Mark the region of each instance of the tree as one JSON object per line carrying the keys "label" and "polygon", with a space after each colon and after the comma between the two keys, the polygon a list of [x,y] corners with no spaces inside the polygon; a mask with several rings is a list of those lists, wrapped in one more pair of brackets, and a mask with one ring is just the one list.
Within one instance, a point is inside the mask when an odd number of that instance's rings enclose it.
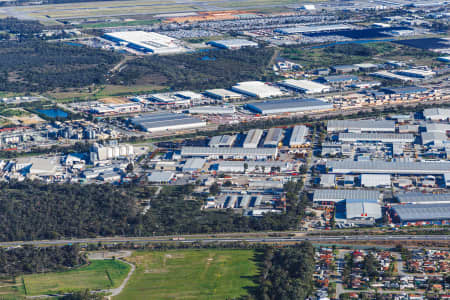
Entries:
{"label": "tree", "polygon": [[126,170],[127,173],[132,173],[134,168],[133,164],[131,162],[127,165]]}
{"label": "tree", "polygon": [[214,196],[217,195],[220,191],[219,185],[215,182],[210,186],[209,191],[210,195]]}

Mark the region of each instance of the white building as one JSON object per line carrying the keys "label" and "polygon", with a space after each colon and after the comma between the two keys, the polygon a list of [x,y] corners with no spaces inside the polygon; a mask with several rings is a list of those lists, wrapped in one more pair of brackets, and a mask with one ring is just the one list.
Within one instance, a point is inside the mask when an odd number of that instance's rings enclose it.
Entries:
{"label": "white building", "polygon": [[96,143],[94,143],[91,148],[90,153],[90,160],[93,162],[108,160],[117,158],[122,157],[129,157],[134,156],[134,149],[132,145],[124,144],[113,146],[106,146]]}
{"label": "white building", "polygon": [[306,138],[308,134],[309,131],[307,127],[303,125],[298,125],[293,128],[290,140],[289,141],[289,147],[301,147],[307,144],[307,142]]}
{"label": "white building", "polygon": [[253,129],[248,132],[246,137],[243,143],[243,148],[257,148],[263,134],[263,130],[259,129]]}
{"label": "white building", "polygon": [[366,187],[389,187],[391,184],[391,176],[388,174],[361,174],[360,178],[361,182],[361,186]]}
{"label": "white building", "polygon": [[428,108],[430,109],[425,109],[423,112],[424,117],[427,119],[433,120],[435,121],[442,120],[446,120],[450,119],[450,109],[442,108]]}
{"label": "white building", "polygon": [[130,48],[143,52],[148,52],[158,54],[170,54],[184,52],[188,50],[182,46],[181,41],[174,38],[153,32],[135,31],[124,31],[122,32],[118,32],[106,33],[104,36],[105,38],[124,45]]}
{"label": "white building", "polygon": [[241,100],[243,97],[243,95],[229,90],[223,89],[209,89],[211,90],[206,90],[205,93],[207,96],[225,101],[230,101]]}
{"label": "white building", "polygon": [[235,91],[251,97],[263,98],[280,97],[285,94],[279,89],[259,81],[250,81],[246,82],[241,82],[231,88]]}
{"label": "white building", "polygon": [[308,80],[301,80],[287,79],[280,82],[279,83],[280,85],[296,91],[308,94],[321,93],[325,93],[330,91],[331,87],[323,84]]}

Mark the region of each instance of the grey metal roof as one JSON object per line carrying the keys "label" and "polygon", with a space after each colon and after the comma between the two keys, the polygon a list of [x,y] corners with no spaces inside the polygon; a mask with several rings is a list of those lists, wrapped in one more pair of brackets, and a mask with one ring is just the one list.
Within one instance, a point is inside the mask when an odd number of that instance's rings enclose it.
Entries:
{"label": "grey metal roof", "polygon": [[167,182],[171,180],[174,177],[175,173],[168,171],[155,171],[151,173],[147,178],[149,182]]}
{"label": "grey metal roof", "polygon": [[291,99],[278,100],[250,103],[245,105],[245,109],[246,108],[255,112],[265,114],[269,114],[291,112],[296,112],[312,110],[328,109],[332,109],[333,105],[323,101],[316,99],[308,98],[310,99],[294,98]]}
{"label": "grey metal roof", "polygon": [[236,147],[224,148],[199,147],[182,147],[181,152],[181,156],[201,156],[220,155],[224,155],[247,156],[245,155],[252,156],[276,156],[278,152],[278,148],[240,148]]}
{"label": "grey metal roof", "polygon": [[397,174],[442,174],[448,172],[450,169],[450,162],[448,161],[417,162],[397,161],[383,161],[379,160],[367,161],[354,161],[350,159],[339,161],[328,161],[326,167],[332,169],[331,173],[374,173]]}
{"label": "grey metal roof", "polygon": [[409,192],[405,193],[401,193],[396,195],[400,203],[419,203],[442,202],[446,202],[450,203],[450,193],[438,194],[425,194],[418,192]]}
{"label": "grey metal roof", "polygon": [[389,120],[329,120],[327,126],[327,131],[340,130],[351,130],[372,131],[395,131],[395,121]]}
{"label": "grey metal roof", "polygon": [[194,171],[198,170],[202,168],[206,161],[206,159],[200,158],[192,158],[187,160],[186,160],[185,164],[183,167],[183,171]]}
{"label": "grey metal roof", "polygon": [[270,128],[268,132],[265,139],[264,144],[266,146],[277,146],[278,144],[281,140],[283,136],[283,129],[279,128]]}
{"label": "grey metal roof", "polygon": [[136,125],[146,128],[153,128],[165,126],[168,127],[176,125],[187,124],[191,124],[203,122],[201,119],[192,117],[184,114],[168,113],[163,113],[161,114],[145,114],[131,119],[131,122]]}
{"label": "grey metal roof", "polygon": [[344,141],[368,141],[375,142],[377,141],[389,143],[392,142],[404,142],[413,143],[415,138],[413,134],[389,133],[339,133],[339,140]]}
{"label": "grey metal roof", "polygon": [[450,204],[407,204],[405,205],[397,205],[392,207],[394,211],[402,221],[408,221],[415,222],[413,221],[440,220],[450,220]]}
{"label": "grey metal roof", "polygon": [[344,200],[351,200],[355,199],[360,200],[373,201],[377,202],[380,197],[380,191],[357,189],[359,190],[339,189],[341,190],[331,189],[318,189],[314,190],[314,194],[313,199],[314,202],[321,201],[325,201],[336,202]]}
{"label": "grey metal roof", "polygon": [[346,200],[346,215],[347,219],[360,218],[370,218],[379,219],[382,215],[381,210],[381,206],[377,203],[360,200]]}
{"label": "grey metal roof", "polygon": [[289,143],[290,146],[301,145],[305,143],[305,138],[308,134],[308,129],[306,126],[302,125],[298,125],[293,128],[291,136]]}

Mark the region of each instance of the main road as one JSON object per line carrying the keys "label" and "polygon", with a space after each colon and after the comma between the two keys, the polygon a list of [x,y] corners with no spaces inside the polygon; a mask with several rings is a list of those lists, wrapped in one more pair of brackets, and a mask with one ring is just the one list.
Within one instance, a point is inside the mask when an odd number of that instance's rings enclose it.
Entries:
{"label": "main road", "polygon": [[10,247],[27,245],[42,246],[80,244],[105,243],[124,243],[128,242],[139,243],[160,243],[171,242],[194,243],[200,242],[203,243],[214,243],[218,242],[223,243],[239,242],[258,243],[275,243],[298,242],[308,241],[315,242],[327,242],[352,241],[356,242],[373,241],[450,241],[450,235],[364,235],[344,236],[314,236],[292,237],[203,237],[191,237],[187,236],[181,237],[108,237],[71,239],[51,240],[18,241],[6,242],[0,242],[0,247]]}

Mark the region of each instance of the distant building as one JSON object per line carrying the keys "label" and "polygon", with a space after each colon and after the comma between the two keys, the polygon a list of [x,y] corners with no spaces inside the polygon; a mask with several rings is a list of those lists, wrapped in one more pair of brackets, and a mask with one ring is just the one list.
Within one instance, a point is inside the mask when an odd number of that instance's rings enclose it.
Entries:
{"label": "distant building", "polygon": [[395,133],[395,121],[389,120],[329,120],[327,124],[327,132],[340,132],[344,131],[353,132],[388,132]]}
{"label": "distant building", "polygon": [[[395,195],[395,197],[399,202],[401,204],[440,204],[445,203],[450,204],[450,193],[443,193],[439,194],[429,193],[429,194],[417,192],[406,192],[404,193],[399,193]],[[445,173],[448,174],[450,173]]]}
{"label": "distant building", "polygon": [[229,90],[223,89],[211,89],[205,91],[205,94],[213,98],[218,99],[225,101],[230,101],[241,100],[243,97],[243,95]]}
{"label": "distant building", "polygon": [[258,43],[251,41],[243,39],[230,39],[226,40],[220,40],[207,42],[209,45],[220,48],[231,50],[236,50],[245,47],[258,47]]}
{"label": "distant building", "polygon": [[266,98],[279,97],[285,94],[279,89],[259,81],[248,81],[246,82],[241,82],[236,85],[232,87],[232,90],[246,95],[251,97],[262,98]]}
{"label": "distant building", "polygon": [[220,147],[232,147],[236,139],[236,135],[224,135],[220,136],[216,136],[212,137],[209,143],[209,147],[219,148]]}
{"label": "distant building", "polygon": [[324,93],[329,92],[331,88],[328,86],[323,84],[308,80],[301,80],[287,79],[280,82],[279,83],[280,85],[296,91],[308,94],[319,93]]}
{"label": "distant building", "polygon": [[441,225],[450,224],[450,203],[444,203],[442,204],[413,204],[397,205],[393,206],[391,210],[391,214],[392,218],[395,223],[399,223],[403,225],[421,225],[436,224]]}
{"label": "distant building", "polygon": [[328,110],[333,109],[333,105],[323,101],[315,99],[307,99],[295,98],[293,99],[288,99],[269,101],[249,103],[245,105],[245,108],[256,113],[266,115],[271,114],[294,113],[319,110]]}
{"label": "distant building", "polygon": [[206,126],[206,122],[198,118],[191,117],[187,115],[183,114],[169,113],[150,113],[138,116],[131,119],[131,123],[141,128],[146,131],[151,132],[157,132],[173,130],[183,130],[197,128]]}
{"label": "distant building", "polygon": [[253,148],[223,147],[219,148],[209,147],[185,147],[187,146],[181,148],[181,157],[202,157],[214,159],[273,159],[277,157],[278,152],[278,148]]}
{"label": "distant building", "polygon": [[132,145],[125,144],[117,145],[106,146],[96,143],[91,146],[90,155],[90,161],[95,162],[108,160],[115,159],[121,157],[129,157],[134,156],[134,149]]}
{"label": "distant building", "polygon": [[174,179],[175,178],[175,174],[174,172],[166,171],[154,171],[147,177],[147,181],[151,183],[156,183],[161,184],[168,183]]}

